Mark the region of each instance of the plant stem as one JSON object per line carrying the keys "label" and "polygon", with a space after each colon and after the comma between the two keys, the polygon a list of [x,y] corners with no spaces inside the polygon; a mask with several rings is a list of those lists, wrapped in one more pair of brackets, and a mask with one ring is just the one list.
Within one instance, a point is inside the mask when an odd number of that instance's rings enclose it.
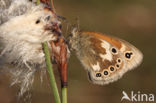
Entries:
{"label": "plant stem", "polygon": [[53,0],[49,0],[50,5],[54,12],[55,12],[54,4]]}
{"label": "plant stem", "polygon": [[46,63],[49,75],[50,79],[50,84],[54,95],[55,103],[61,103],[59,94],[55,79],[54,73],[53,73],[51,61],[50,56],[49,50],[47,42],[46,42],[44,43],[43,44],[43,48],[44,50]]}
{"label": "plant stem", "polygon": [[40,0],[37,0],[37,5],[41,4],[40,3]]}
{"label": "plant stem", "polygon": [[[44,42],[43,45],[44,52],[45,54],[45,58],[46,64],[48,71],[50,79],[50,83],[54,97],[55,103],[61,103],[59,94],[57,86],[55,79],[55,78],[52,67],[50,56],[49,50],[47,42]],[[40,3],[40,0],[37,0],[37,5],[41,4]]]}
{"label": "plant stem", "polygon": [[[62,99],[61,97],[62,102],[60,103],[67,103],[67,86],[62,86],[62,83],[61,85],[61,95]],[[55,13],[56,12],[54,7],[54,3],[53,0],[49,0],[50,5],[52,9],[54,12]]]}
{"label": "plant stem", "polygon": [[67,103],[67,87],[62,87],[61,91],[62,93],[62,103]]}

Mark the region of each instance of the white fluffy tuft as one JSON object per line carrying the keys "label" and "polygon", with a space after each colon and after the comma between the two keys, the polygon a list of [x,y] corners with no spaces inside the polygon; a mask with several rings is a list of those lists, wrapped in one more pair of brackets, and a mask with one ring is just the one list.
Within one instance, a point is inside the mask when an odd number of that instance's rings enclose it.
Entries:
{"label": "white fluffy tuft", "polygon": [[[33,82],[34,74],[37,69],[35,68],[43,68],[45,67],[45,63],[44,54],[42,48],[42,43],[46,41],[55,40],[56,40],[56,38],[53,33],[49,30],[45,30],[45,26],[51,24],[51,22],[60,23],[57,19],[52,13],[45,10],[43,5],[42,4],[37,6],[28,0],[0,0],[0,45],[2,49],[0,53],[0,58],[4,57],[5,58],[7,63],[16,65],[16,68],[12,69],[10,69],[10,73],[12,74],[13,82],[12,84],[20,84],[21,89],[19,95],[21,96],[28,90],[29,90]],[[36,22],[37,20],[41,21],[37,24]],[[45,18],[50,17],[50,20]]]}

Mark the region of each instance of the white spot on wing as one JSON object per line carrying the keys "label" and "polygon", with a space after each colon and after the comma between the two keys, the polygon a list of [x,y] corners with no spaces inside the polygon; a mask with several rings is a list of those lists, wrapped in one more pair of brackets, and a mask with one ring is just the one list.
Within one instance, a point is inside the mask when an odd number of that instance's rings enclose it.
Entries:
{"label": "white spot on wing", "polygon": [[98,61],[96,65],[92,65],[93,70],[96,71],[100,71],[100,66]]}
{"label": "white spot on wing", "polygon": [[112,61],[112,55],[110,51],[110,44],[107,42],[103,40],[101,40],[102,42],[101,46],[106,50],[106,54],[100,54],[100,56],[103,60],[103,61],[107,59],[107,60]]}
{"label": "white spot on wing", "polygon": [[122,46],[120,50],[122,52],[124,52],[126,49],[126,47],[123,43]]}

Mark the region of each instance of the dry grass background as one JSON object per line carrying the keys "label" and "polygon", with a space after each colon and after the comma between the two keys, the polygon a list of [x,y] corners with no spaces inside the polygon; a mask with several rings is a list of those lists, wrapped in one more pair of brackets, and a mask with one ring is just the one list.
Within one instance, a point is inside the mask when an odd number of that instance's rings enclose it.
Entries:
{"label": "dry grass background", "polygon": [[[119,103],[122,96],[122,91],[125,90],[129,95],[132,90],[137,92],[138,90],[142,93],[152,93],[156,94],[156,84],[155,80],[156,76],[156,69],[155,65],[156,57],[156,28],[155,30],[156,24],[156,12],[155,14],[156,8],[156,0],[54,0],[55,7],[58,14],[67,18],[70,23],[76,23],[76,17],[78,17],[80,22],[80,29],[87,31],[96,31],[109,34],[115,36],[116,36],[128,41],[133,44],[137,47],[142,51],[144,55],[144,59],[142,64],[136,69],[125,74],[122,79],[109,85],[103,86],[94,85],[89,82],[87,78],[87,74],[77,59],[73,53],[70,59],[68,72],[69,84],[68,95],[69,103]],[[40,84],[39,76],[40,75],[36,74],[35,85],[34,83],[32,103],[53,103],[52,95],[50,91],[50,87],[47,80],[45,78],[43,84]],[[0,103],[16,103],[16,94],[18,90],[16,86],[12,87],[9,87],[9,81],[8,76],[0,73]],[[65,27],[63,31],[66,31]],[[57,76],[57,70],[55,70]],[[59,81],[59,78],[56,79]]]}

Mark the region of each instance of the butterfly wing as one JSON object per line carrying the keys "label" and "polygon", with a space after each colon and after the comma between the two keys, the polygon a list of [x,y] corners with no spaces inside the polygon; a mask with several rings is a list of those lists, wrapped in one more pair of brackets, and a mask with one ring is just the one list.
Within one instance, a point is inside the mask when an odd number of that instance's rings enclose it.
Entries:
{"label": "butterfly wing", "polygon": [[105,35],[99,33],[89,32],[81,32],[79,35],[79,43],[77,47],[79,51],[77,51],[78,58],[79,58],[81,62],[84,66],[88,72],[89,78],[93,83],[102,85],[107,84],[113,82],[117,80],[123,76],[123,74],[139,65],[141,63],[143,56],[141,52],[139,50],[129,43],[123,40],[113,37]]}
{"label": "butterfly wing", "polygon": [[119,54],[123,55],[123,59],[127,60],[126,61],[126,67],[127,69],[131,69],[139,65],[141,62],[143,58],[143,53],[142,55],[141,51],[131,44],[124,40],[114,37],[113,37],[106,35],[98,33],[93,33],[92,35],[96,37],[97,39],[101,39],[107,41],[105,42],[111,43],[109,44],[115,47],[115,48],[112,47],[113,50],[111,51],[115,50],[116,47],[117,51],[118,49],[120,53]]}

